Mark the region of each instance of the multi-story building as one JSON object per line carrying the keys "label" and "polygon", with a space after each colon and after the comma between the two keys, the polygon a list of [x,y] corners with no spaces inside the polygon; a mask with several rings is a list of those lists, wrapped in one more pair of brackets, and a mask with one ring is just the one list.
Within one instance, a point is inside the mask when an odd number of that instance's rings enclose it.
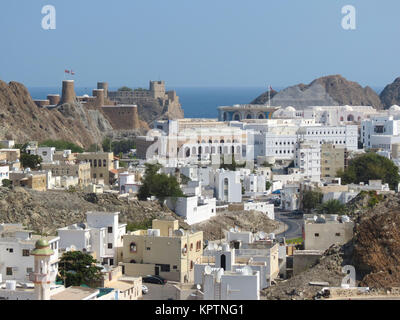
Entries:
{"label": "multi-story building", "polygon": [[60,238],[56,236],[44,237],[44,238],[38,235],[34,235],[32,230],[25,230],[22,224],[0,224],[0,273],[2,276],[3,280],[14,280],[25,283],[30,282],[29,275],[34,269],[34,258],[31,254],[31,252],[35,247],[35,242],[42,238],[48,241],[49,245],[53,251],[53,253],[50,257],[50,280],[54,283],[58,272],[59,252],[59,242]]}
{"label": "multi-story building", "polygon": [[114,169],[114,156],[113,152],[85,152],[83,153],[78,153],[76,156],[78,161],[82,161],[90,163],[91,177],[97,183],[103,181],[105,185],[110,184],[110,170]]}
{"label": "multi-story building", "polygon": [[308,179],[312,181],[320,181],[321,175],[321,166],[320,162],[321,158],[321,146],[315,141],[303,141],[296,144],[296,154],[294,163],[296,167],[300,169],[300,174],[303,175],[304,179]]}
{"label": "multi-story building", "polygon": [[400,122],[399,118],[392,115],[388,116],[379,115],[363,121],[362,120],[361,126],[361,130],[360,139],[365,149],[382,149],[386,151],[392,151],[392,145],[400,142]]}
{"label": "multi-story building", "polygon": [[153,220],[152,225],[153,229],[145,230],[139,230],[123,236],[123,248],[122,255],[124,270],[124,274],[128,276],[134,276],[159,275],[168,280],[182,282],[193,282],[194,276],[194,264],[199,262],[203,253],[203,231],[193,233],[179,229],[178,220],[169,221],[161,220]]}
{"label": "multi-story building", "polygon": [[239,203],[242,202],[242,184],[240,178],[240,171],[227,171],[223,169],[218,169],[214,174],[213,180],[213,184],[216,196],[218,200],[230,203],[235,202]]}
{"label": "multi-story building", "polygon": [[60,247],[62,251],[72,246],[78,250],[92,253],[94,257],[103,264],[108,265],[113,265],[117,264],[118,256],[118,251],[122,246],[122,237],[126,232],[126,224],[120,224],[118,217],[120,212],[86,212],[87,224],[81,223],[68,226],[57,230],[60,240]]}
{"label": "multi-story building", "polygon": [[328,178],[333,178],[337,176],[337,172],[340,170],[344,171],[347,167],[348,161],[348,153],[346,148],[338,147],[332,144],[322,144],[321,147],[321,178],[324,179]]}

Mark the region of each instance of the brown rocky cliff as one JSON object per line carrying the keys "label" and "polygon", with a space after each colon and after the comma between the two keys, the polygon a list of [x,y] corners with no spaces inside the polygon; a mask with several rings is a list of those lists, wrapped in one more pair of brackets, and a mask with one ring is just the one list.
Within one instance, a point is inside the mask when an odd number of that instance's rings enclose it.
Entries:
{"label": "brown rocky cliff", "polygon": [[25,86],[16,82],[11,82],[8,84],[0,80],[0,138],[16,140],[17,144],[33,140],[41,141],[49,139],[60,139],[70,141],[84,147],[88,147],[94,143],[100,144],[105,134],[112,129],[110,124],[99,111],[93,110],[86,110],[79,104],[65,104],[55,109],[51,110],[37,107]]}
{"label": "brown rocky cliff", "polygon": [[387,109],[391,107],[393,105],[400,105],[400,77],[396,78],[394,82],[386,86],[382,92],[381,91],[380,97],[384,108]]}

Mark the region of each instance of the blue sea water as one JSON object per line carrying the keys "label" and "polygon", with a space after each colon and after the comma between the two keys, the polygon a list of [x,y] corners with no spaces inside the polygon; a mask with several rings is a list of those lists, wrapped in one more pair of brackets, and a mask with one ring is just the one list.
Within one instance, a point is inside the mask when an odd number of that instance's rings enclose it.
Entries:
{"label": "blue sea water", "polygon": [[[249,103],[261,94],[266,91],[266,87],[175,87],[166,89],[171,90],[175,90],[176,91],[185,114],[185,118],[217,118],[218,116],[217,106],[228,106],[236,104],[244,104]],[[28,89],[33,99],[46,99],[47,94],[61,94],[61,87],[30,87]],[[77,95],[87,94],[91,96],[93,88],[77,87],[75,91]],[[110,90],[117,90],[117,88],[110,88]]]}
{"label": "blue sea water", "polygon": [[[175,90],[180,99],[180,102],[184,111],[185,118],[218,118],[218,112],[217,108],[220,106],[230,106],[236,104],[245,104],[249,103],[267,90],[265,87],[175,87],[166,89],[171,90]],[[32,87],[27,90],[29,90],[33,99],[46,99],[47,94],[61,94],[61,87]],[[93,88],[87,87],[77,87],[75,90],[77,95],[87,94],[91,96]],[[372,88],[379,94],[383,88],[377,87]],[[281,90],[284,88],[274,87],[275,90]],[[110,90],[117,90],[117,88],[110,88]]]}

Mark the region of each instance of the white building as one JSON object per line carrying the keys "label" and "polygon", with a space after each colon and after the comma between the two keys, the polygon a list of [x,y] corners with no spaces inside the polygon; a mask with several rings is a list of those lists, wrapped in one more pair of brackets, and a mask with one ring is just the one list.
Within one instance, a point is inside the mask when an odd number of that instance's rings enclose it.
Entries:
{"label": "white building", "polygon": [[135,173],[124,172],[120,173],[118,178],[119,180],[119,190],[120,194],[131,193],[135,193],[139,190],[139,185],[135,183]]}
{"label": "white building", "polygon": [[26,151],[28,152],[26,153],[33,155],[37,155],[41,157],[44,163],[54,162],[53,161],[53,157],[55,153],[56,149],[55,147],[27,147]]}
{"label": "white building", "polygon": [[388,151],[392,151],[392,144],[400,142],[400,120],[392,115],[388,116],[376,116],[366,120],[362,121],[361,128],[361,141],[363,144],[364,148],[368,149],[372,148],[377,149],[382,149]]}
{"label": "white building", "polygon": [[259,156],[279,160],[293,160],[295,156],[296,144],[300,141],[314,141],[320,144],[329,143],[346,148],[350,151],[358,149],[358,129],[357,125],[344,125],[328,126],[318,123],[313,120],[301,119],[269,119],[267,120],[255,120],[244,123],[231,123],[232,126],[237,126],[245,130],[254,130],[254,155],[256,159]]}
{"label": "white building", "polygon": [[230,203],[238,203],[242,202],[242,185],[240,179],[240,171],[227,171],[223,169],[218,169],[220,170],[216,170],[214,177],[214,183],[216,194],[218,200]]}
{"label": "white building", "polygon": [[[29,230],[25,230],[22,224],[0,224],[0,274],[3,280],[15,280],[19,282],[26,283],[30,282],[29,275],[34,270],[34,258],[31,254],[31,251],[35,248],[35,244],[41,237],[37,235],[33,235],[33,231]],[[54,283],[58,272],[59,252],[59,245],[60,237],[44,237],[54,252],[50,257],[50,281]]]}
{"label": "white building", "polygon": [[295,167],[300,168],[300,174],[306,179],[317,182],[320,181],[321,175],[321,163],[320,165],[321,157],[321,148],[320,144],[314,141],[303,141],[296,144],[296,148]]}
{"label": "white building", "polygon": [[243,183],[245,190],[246,194],[253,195],[260,194],[264,194],[266,191],[266,177],[262,175],[252,174],[251,174],[244,177]]}
{"label": "white building", "polygon": [[2,185],[2,181],[6,179],[9,179],[9,166],[7,165],[0,165],[0,186]]}
{"label": "white building", "polygon": [[191,197],[168,198],[166,203],[168,207],[178,215],[183,217],[186,223],[190,225],[202,222],[208,220],[212,217],[216,215],[216,198],[205,198],[197,196],[193,196]]}
{"label": "white building", "polygon": [[86,252],[91,252],[95,253],[95,258],[103,264],[114,265],[116,261],[117,252],[116,251],[118,247],[122,247],[122,237],[126,232],[126,224],[119,224],[118,217],[120,212],[86,212],[87,224],[84,223],[71,225],[57,230],[60,238],[60,248],[63,250],[73,247],[78,250]]}
{"label": "white building", "polygon": [[269,219],[273,220],[275,219],[274,212],[274,204],[271,204],[266,202],[262,202],[250,200],[248,201],[243,203],[245,212],[246,211],[252,211],[252,210],[261,212],[267,215]]}

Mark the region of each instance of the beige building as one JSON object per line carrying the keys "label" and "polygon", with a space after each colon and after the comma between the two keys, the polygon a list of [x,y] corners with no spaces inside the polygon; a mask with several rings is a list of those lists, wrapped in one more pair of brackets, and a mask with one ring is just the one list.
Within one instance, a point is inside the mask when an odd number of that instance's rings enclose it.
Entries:
{"label": "beige building", "polygon": [[38,191],[46,191],[47,189],[47,177],[46,173],[42,172],[10,172],[9,175],[9,180],[11,180],[13,186],[18,186],[25,187]]}
{"label": "beige building", "polygon": [[110,184],[110,172],[114,167],[114,156],[112,152],[108,153],[109,152],[87,152],[83,153],[79,153],[75,155],[78,161],[84,161],[90,163],[91,174],[91,178],[97,183],[103,180],[105,184]]}
{"label": "beige building", "polygon": [[336,244],[343,245],[352,239],[353,235],[354,222],[351,221],[347,216],[327,215],[325,216],[321,215],[319,216],[305,215],[303,227],[304,243],[304,250],[327,250],[331,245]]}
{"label": "beige building", "polygon": [[15,162],[15,161],[20,159],[20,149],[0,149],[0,154],[5,154],[5,159],[3,155],[3,159],[8,161],[9,162]]}
{"label": "beige building", "polygon": [[123,246],[122,257],[125,275],[134,277],[150,275],[159,275],[168,280],[182,282],[193,282],[194,278],[194,263],[200,263],[203,252],[203,232],[190,233],[179,228],[178,220],[167,221],[165,220],[153,220],[152,229],[146,230],[139,230],[123,236]]}
{"label": "beige building", "polygon": [[348,153],[346,148],[342,148],[331,144],[323,144],[321,147],[321,178],[332,178],[336,177],[339,170],[344,170],[347,166]]}
{"label": "beige building", "polygon": [[42,163],[41,166],[42,170],[52,171],[52,176],[69,176],[78,177],[79,181],[79,186],[83,187],[88,185],[91,181],[91,170],[89,162],[83,162],[75,164],[64,163],[60,162],[61,163]]}

